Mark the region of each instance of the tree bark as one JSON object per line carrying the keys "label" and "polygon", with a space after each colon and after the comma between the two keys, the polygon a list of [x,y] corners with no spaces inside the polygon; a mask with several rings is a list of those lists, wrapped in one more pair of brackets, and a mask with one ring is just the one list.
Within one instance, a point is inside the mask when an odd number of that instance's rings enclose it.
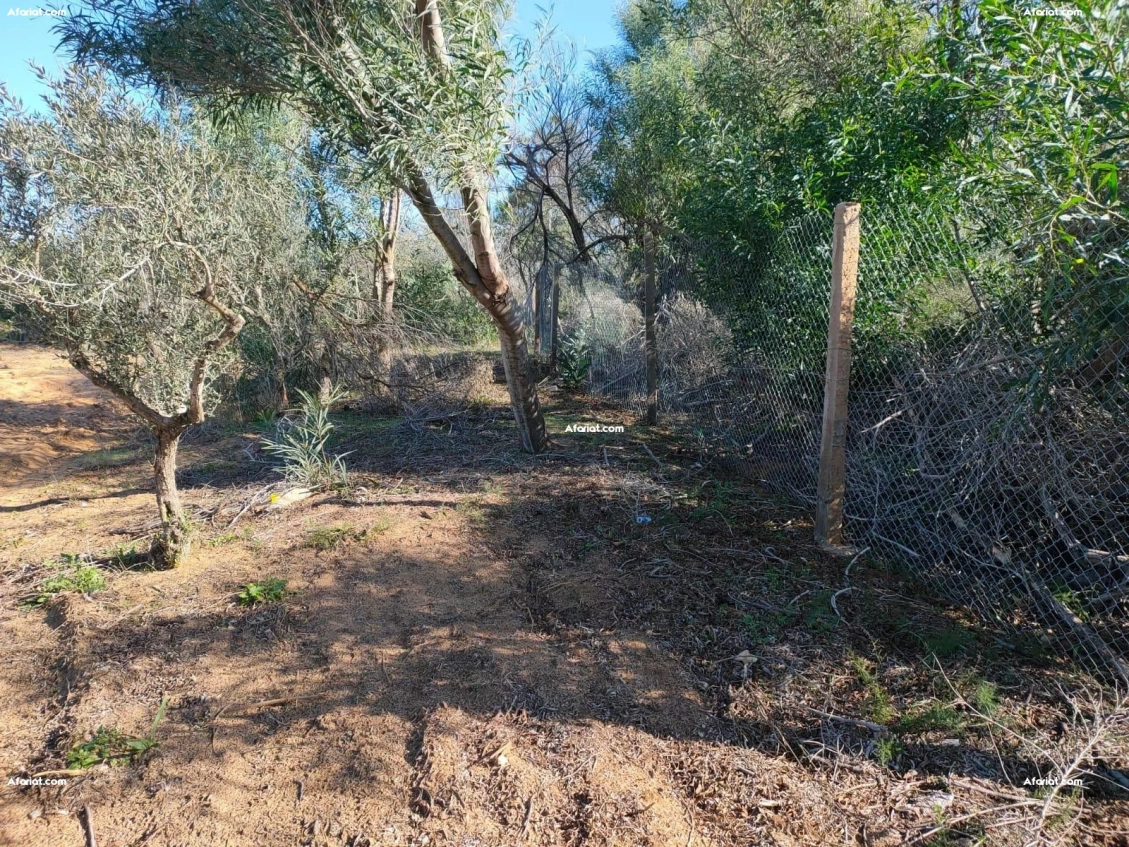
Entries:
{"label": "tree bark", "polygon": [[376,242],[373,261],[373,279],[372,304],[376,321],[380,323],[380,331],[376,338],[377,354],[377,378],[386,390],[390,389],[390,383],[395,342],[393,330],[394,322],[394,300],[398,277],[396,262],[396,249],[401,217],[401,192],[395,189],[390,196],[382,199],[381,220],[382,233],[380,239]]}
{"label": "tree bark", "polygon": [[410,170],[408,179],[403,187],[447,254],[457,279],[489,313],[498,330],[507,383],[522,449],[535,453],[545,450],[550,444],[534,381],[530,372],[524,323],[497,256],[490,228],[484,194],[474,186],[463,190],[463,201],[469,218],[472,244],[477,260],[471,257],[446,219],[434,198],[430,185],[418,168]]}
{"label": "tree bark", "polygon": [[179,440],[184,430],[179,428],[159,428],[154,430],[157,438],[154,462],[156,496],[161,523],[161,529],[151,548],[153,560],[171,569],[183,562],[190,550],[189,528],[181,504],[175,476]]}
{"label": "tree bark", "polygon": [[[461,199],[468,221],[473,256],[468,252],[450,225],[436,201],[430,185],[418,163],[409,162],[406,169],[405,190],[449,257],[456,277],[488,311],[498,329],[503,363],[521,448],[535,454],[549,447],[549,440],[534,381],[530,371],[524,323],[501,265],[493,238],[486,192],[474,174],[468,171],[461,175]],[[437,0],[416,0],[416,13],[420,23],[421,46],[434,62],[437,73],[444,77],[449,75],[452,60],[448,54]]]}
{"label": "tree bark", "polygon": [[507,292],[504,299],[496,303],[496,307],[490,310],[499,331],[502,359],[507,379],[507,385],[522,447],[526,452],[537,453],[547,448],[549,440],[534,380],[530,369],[524,329],[519,312],[511,292]]}

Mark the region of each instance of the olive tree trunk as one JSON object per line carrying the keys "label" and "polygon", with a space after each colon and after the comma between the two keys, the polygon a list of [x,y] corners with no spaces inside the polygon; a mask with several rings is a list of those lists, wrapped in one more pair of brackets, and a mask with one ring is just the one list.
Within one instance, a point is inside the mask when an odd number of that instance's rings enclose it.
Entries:
{"label": "olive tree trunk", "polygon": [[176,480],[177,456],[179,441],[184,430],[179,428],[156,428],[155,433],[157,440],[154,457],[155,491],[161,523],[161,527],[152,547],[153,558],[168,567],[175,567],[186,559],[190,550],[189,526],[180,501]]}

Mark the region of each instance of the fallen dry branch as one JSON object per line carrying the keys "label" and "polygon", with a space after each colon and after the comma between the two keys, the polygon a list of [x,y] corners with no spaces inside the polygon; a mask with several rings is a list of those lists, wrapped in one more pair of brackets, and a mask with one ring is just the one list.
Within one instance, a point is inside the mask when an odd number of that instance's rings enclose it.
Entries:
{"label": "fallen dry branch", "polygon": [[97,847],[97,841],[95,833],[91,811],[89,805],[83,805],[83,819],[87,843],[87,847]]}
{"label": "fallen dry branch", "polygon": [[313,695],[300,695],[278,698],[243,704],[230,704],[221,708],[212,719],[213,723],[221,717],[281,706],[299,702],[304,702],[320,700],[328,696],[327,692]]}

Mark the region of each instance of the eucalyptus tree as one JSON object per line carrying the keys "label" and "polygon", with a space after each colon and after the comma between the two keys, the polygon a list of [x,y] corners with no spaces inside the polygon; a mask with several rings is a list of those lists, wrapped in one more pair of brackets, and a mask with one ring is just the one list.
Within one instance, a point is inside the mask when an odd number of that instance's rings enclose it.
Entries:
{"label": "eucalyptus tree", "polygon": [[253,289],[275,291],[297,263],[304,230],[285,183],[250,168],[214,144],[208,127],[175,102],[163,109],[95,71],[72,69],[60,81],[49,81],[48,116],[30,114],[5,94],[0,104],[0,213],[3,225],[0,246],[0,295],[95,384],[111,392],[154,433],[154,474],[161,529],[153,545],[154,559],[172,567],[184,558],[189,548],[189,522],[176,485],[177,450],[182,433],[205,420],[217,400],[216,376],[233,363],[233,343],[246,323],[244,308]]}
{"label": "eucalyptus tree", "polygon": [[[492,230],[487,186],[507,125],[512,62],[502,43],[504,0],[451,0],[440,5],[439,0],[329,0],[314,4],[299,0],[91,0],[61,23],[65,43],[80,57],[102,60],[122,74],[193,95],[204,95],[221,106],[286,102],[297,107],[329,142],[358,156],[373,172],[385,175],[409,197],[444,250],[459,281],[489,313],[499,332],[510,395],[522,447],[537,453],[549,443],[535,385],[529,372],[522,315],[499,259]],[[466,219],[470,245],[464,244],[443,205],[453,195]]]}

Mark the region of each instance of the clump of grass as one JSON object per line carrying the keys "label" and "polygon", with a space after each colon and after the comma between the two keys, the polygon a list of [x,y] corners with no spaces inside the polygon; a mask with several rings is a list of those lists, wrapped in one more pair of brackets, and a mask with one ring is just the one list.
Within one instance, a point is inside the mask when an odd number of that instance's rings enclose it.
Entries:
{"label": "clump of grass", "polygon": [[474,497],[470,497],[458,503],[455,510],[456,512],[464,517],[469,525],[481,527],[486,524],[486,512],[480,500]]}
{"label": "clump of grass", "polygon": [[895,761],[904,751],[904,745],[896,736],[886,735],[879,738],[875,741],[874,752],[875,758],[882,767],[886,767]]}
{"label": "clump of grass", "polygon": [[899,732],[914,734],[942,730],[950,732],[961,732],[965,727],[965,721],[952,707],[941,703],[934,703],[923,711],[913,714],[904,716],[899,722],[897,728]]}
{"label": "clump of grass", "polygon": [[922,643],[927,654],[933,655],[940,659],[949,658],[963,651],[973,640],[972,634],[965,629],[957,627],[928,629],[918,636]]}
{"label": "clump of grass", "polygon": [[138,737],[125,734],[114,728],[99,727],[90,740],[72,747],[66,758],[67,767],[71,769],[85,769],[104,763],[114,766],[129,764],[144,753],[159,746],[156,736],[159,727],[164,718],[168,704],[166,696],[162,698],[149,733],[146,737]]}
{"label": "clump of grass", "polygon": [[851,658],[850,663],[868,695],[867,708],[872,721],[885,724],[891,721],[896,717],[896,713],[890,702],[889,695],[871,670],[865,659],[856,656]]}
{"label": "clump of grass", "polygon": [[366,541],[383,534],[392,528],[392,521],[387,515],[381,515],[376,521],[356,536],[358,541]]}
{"label": "clump of grass", "polygon": [[106,551],[102,556],[102,560],[114,567],[122,569],[128,569],[151,561],[150,550],[148,546],[140,547],[136,544],[118,544]]}
{"label": "clump of grass", "polygon": [[1000,706],[996,684],[980,678],[976,683],[971,696],[972,703],[982,715],[990,716],[997,712]]}
{"label": "clump of grass", "polygon": [[254,538],[253,530],[249,527],[245,527],[241,530],[230,530],[214,537],[210,539],[206,542],[207,546],[212,547],[220,546],[237,542],[244,542],[250,546],[255,547],[258,540]]}
{"label": "clump of grass", "polygon": [[285,599],[287,581],[277,578],[269,578],[259,582],[251,582],[244,585],[236,595],[236,601],[239,605],[247,607],[268,603],[278,602]]}
{"label": "clump of grass", "polygon": [[328,552],[336,549],[350,539],[357,539],[362,536],[349,523],[342,523],[331,526],[316,528],[309,532],[304,542],[304,546],[313,548],[321,552]]}
{"label": "clump of grass", "polygon": [[42,581],[37,592],[23,602],[25,606],[41,606],[54,596],[66,592],[72,592],[89,595],[105,589],[106,585],[105,577],[99,568],[82,562],[81,557],[67,553],[63,558],[62,569]]}
{"label": "clump of grass", "polygon": [[712,515],[719,517],[726,521],[726,514],[730,507],[733,495],[733,484],[728,482],[718,482],[713,486],[712,497],[706,494],[704,485],[697,487],[693,494],[698,503],[696,507],[690,514],[690,520],[702,520]]}
{"label": "clump of grass", "polygon": [[749,638],[756,644],[761,645],[775,642],[783,630],[794,624],[799,612],[793,607],[788,606],[780,610],[759,611],[754,614],[744,614],[741,618],[741,623]]}
{"label": "clump of grass", "polygon": [[348,475],[343,459],[346,454],[331,456],[325,451],[335,426],[329,419],[329,408],[345,396],[339,389],[334,388],[324,397],[299,391],[302,402],[299,410],[295,414],[288,413],[277,420],[275,438],[263,438],[263,446],[266,451],[281,460],[282,465],[278,470],[289,482],[315,489],[347,487]]}
{"label": "clump of grass", "polygon": [[839,620],[830,604],[831,599],[835,592],[831,590],[824,590],[816,593],[806,607],[803,616],[804,627],[810,632],[821,633],[828,633],[834,631],[837,627]]}

